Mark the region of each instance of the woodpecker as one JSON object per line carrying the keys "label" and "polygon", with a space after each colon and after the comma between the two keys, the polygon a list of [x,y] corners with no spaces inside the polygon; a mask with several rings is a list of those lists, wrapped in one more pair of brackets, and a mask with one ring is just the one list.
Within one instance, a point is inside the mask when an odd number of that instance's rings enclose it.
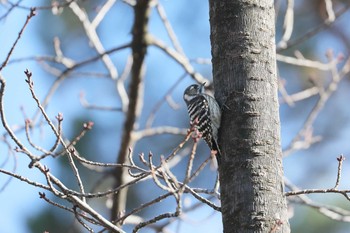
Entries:
{"label": "woodpecker", "polygon": [[190,117],[191,123],[192,125],[193,123],[203,139],[205,140],[212,152],[214,152],[217,158],[218,165],[220,165],[220,159],[221,153],[217,142],[218,140],[218,131],[220,126],[221,118],[221,110],[215,98],[207,94],[203,93],[205,82],[201,85],[195,84],[191,85],[185,89],[183,97],[188,109],[188,113]]}

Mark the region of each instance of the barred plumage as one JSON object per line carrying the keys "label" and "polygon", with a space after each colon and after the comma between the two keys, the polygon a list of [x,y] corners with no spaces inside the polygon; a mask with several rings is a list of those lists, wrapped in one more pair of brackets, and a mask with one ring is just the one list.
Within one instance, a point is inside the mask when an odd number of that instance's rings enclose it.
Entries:
{"label": "barred plumage", "polygon": [[217,143],[218,137],[218,130],[220,126],[221,116],[221,111],[219,106],[215,99],[211,96],[202,92],[203,87],[205,83],[201,85],[194,84],[185,89],[183,98],[187,105],[189,115],[192,123],[195,123],[196,127],[204,140],[205,140],[211,150],[216,152],[218,164],[220,163],[220,150]]}

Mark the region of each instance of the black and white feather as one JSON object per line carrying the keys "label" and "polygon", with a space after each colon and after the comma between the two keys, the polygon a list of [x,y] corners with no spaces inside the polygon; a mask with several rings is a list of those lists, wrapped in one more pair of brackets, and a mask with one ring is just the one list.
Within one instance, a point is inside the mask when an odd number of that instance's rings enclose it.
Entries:
{"label": "black and white feather", "polygon": [[192,124],[194,123],[199,132],[208,145],[211,150],[216,152],[218,164],[220,163],[220,150],[218,144],[218,131],[220,126],[221,118],[221,110],[216,100],[211,96],[207,94],[203,93],[203,89],[205,82],[201,85],[195,84],[188,86],[184,92],[183,97],[188,109],[189,116]]}

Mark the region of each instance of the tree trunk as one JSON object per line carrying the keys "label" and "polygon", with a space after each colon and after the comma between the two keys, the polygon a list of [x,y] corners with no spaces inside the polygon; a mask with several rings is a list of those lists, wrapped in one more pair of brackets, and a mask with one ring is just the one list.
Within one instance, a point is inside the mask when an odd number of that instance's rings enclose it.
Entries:
{"label": "tree trunk", "polygon": [[219,141],[221,147],[222,159],[220,170],[221,194],[222,213],[224,232],[285,232],[291,232],[288,221],[286,200],[283,194],[283,180],[282,157],[280,142],[280,124],[278,107],[275,47],[275,29],[274,0],[210,0],[210,17],[212,56],[214,83],[216,88],[216,97],[223,110]]}

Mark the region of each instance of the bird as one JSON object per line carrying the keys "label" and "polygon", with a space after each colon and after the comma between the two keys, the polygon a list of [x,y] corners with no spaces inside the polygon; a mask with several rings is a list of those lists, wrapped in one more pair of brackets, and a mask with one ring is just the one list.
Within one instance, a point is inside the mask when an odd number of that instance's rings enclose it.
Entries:
{"label": "bird", "polygon": [[221,119],[221,110],[217,102],[214,97],[203,92],[204,83],[200,84],[193,84],[187,87],[184,92],[183,98],[187,106],[189,116],[191,125],[194,125],[198,131],[209,147],[212,153],[216,155],[218,165],[220,165],[221,157],[221,153],[218,144],[218,132],[220,127]]}

